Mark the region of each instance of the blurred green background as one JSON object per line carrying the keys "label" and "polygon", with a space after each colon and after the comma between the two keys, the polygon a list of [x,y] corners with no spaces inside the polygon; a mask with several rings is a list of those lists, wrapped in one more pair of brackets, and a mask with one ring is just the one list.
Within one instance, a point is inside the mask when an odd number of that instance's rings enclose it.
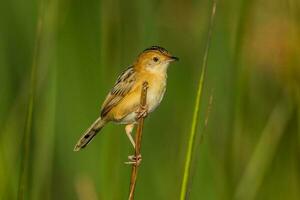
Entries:
{"label": "blurred green background", "polygon": [[[131,144],[124,133],[124,126],[108,125],[84,151],[73,152],[73,148],[79,137],[99,114],[102,102],[120,72],[133,62],[137,55],[144,49],[153,45],[161,45],[180,58],[180,62],[171,65],[168,74],[168,89],[162,104],[146,121],[142,146],[143,163],[140,169],[135,199],[152,200],[168,200],[179,199],[185,159],[197,87],[208,29],[211,4],[210,0],[167,0],[157,1],[135,0],[131,1],[113,0],[40,0],[12,0],[1,2],[0,35],[0,200],[17,199],[21,161],[24,157],[23,142],[30,87],[30,74],[32,64],[37,67],[30,148],[28,178],[26,185],[26,199],[35,200],[71,199],[88,200],[114,200],[127,199],[131,168],[123,163],[132,152]],[[199,125],[193,159],[188,199],[223,200],[250,200],[254,199],[291,200],[300,200],[300,0],[225,0],[218,3],[201,105]]]}

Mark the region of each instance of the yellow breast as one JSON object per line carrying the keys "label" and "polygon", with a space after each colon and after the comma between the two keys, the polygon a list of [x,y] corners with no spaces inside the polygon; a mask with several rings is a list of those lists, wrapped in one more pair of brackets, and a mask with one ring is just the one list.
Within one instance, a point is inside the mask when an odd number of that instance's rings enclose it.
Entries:
{"label": "yellow breast", "polygon": [[148,91],[147,94],[147,99],[148,111],[149,113],[155,110],[160,103],[163,98],[164,94],[166,90],[166,76],[164,75],[151,75],[153,76],[149,76],[146,81],[148,81],[149,85]]}

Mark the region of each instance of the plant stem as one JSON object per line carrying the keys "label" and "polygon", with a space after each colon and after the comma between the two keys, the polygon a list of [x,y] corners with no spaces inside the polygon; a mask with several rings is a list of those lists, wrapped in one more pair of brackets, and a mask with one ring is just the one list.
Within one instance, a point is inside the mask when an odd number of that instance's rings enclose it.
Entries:
{"label": "plant stem", "polygon": [[268,167],[270,167],[271,162],[274,158],[281,139],[285,133],[285,129],[291,116],[292,111],[292,107],[287,106],[290,105],[285,100],[281,100],[275,107],[270,115],[270,116],[263,131],[249,162],[237,186],[234,199],[239,200],[239,199],[248,200],[252,200],[256,199],[257,194],[260,187],[263,181],[264,177],[267,172]]}
{"label": "plant stem", "polygon": [[32,127],[33,111],[35,94],[36,86],[36,77],[39,54],[39,51],[41,40],[43,20],[43,12],[42,14],[43,8],[42,10],[43,6],[42,3],[40,9],[40,14],[38,19],[36,33],[35,43],[33,55],[33,61],[31,66],[30,77],[30,85],[28,99],[27,114],[26,112],[25,126],[23,138],[22,143],[22,154],[20,168],[20,173],[18,189],[18,200],[22,200],[27,199],[28,194],[27,187],[28,181],[30,152],[32,132]]}
{"label": "plant stem", "polygon": [[[143,129],[144,121],[144,117],[142,117],[138,120],[137,133],[136,131],[135,142],[136,146],[135,147],[135,158],[138,159],[139,154],[140,156],[141,142]],[[137,176],[138,172],[139,164],[133,164],[132,167],[130,183],[130,187],[129,200],[133,200],[134,199],[134,195],[136,184]],[[141,96],[140,101],[140,106],[141,108],[145,106],[146,106],[146,99],[147,95],[148,83],[146,82],[144,82],[142,88]]]}
{"label": "plant stem", "polygon": [[193,116],[190,135],[186,157],[184,172],[181,190],[180,200],[185,200],[187,196],[187,187],[190,174],[191,163],[192,157],[193,147],[194,149],[195,138],[198,121],[199,115],[200,101],[202,94],[203,87],[207,63],[208,54],[211,40],[214,21],[216,9],[216,1],[212,0],[212,8],[208,33],[208,37],[205,49],[203,60],[201,73],[199,81],[197,94],[196,99]]}

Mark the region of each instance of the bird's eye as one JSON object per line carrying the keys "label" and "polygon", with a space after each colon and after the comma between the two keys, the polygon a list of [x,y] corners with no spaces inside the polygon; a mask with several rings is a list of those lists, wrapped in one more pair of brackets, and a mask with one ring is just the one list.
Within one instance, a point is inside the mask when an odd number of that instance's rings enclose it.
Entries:
{"label": "bird's eye", "polygon": [[153,57],[153,61],[156,62],[160,59],[157,57]]}

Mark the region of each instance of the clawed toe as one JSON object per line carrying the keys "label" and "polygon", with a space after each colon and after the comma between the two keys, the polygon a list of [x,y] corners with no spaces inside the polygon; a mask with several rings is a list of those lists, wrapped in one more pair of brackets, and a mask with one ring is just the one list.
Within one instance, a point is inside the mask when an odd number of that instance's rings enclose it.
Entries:
{"label": "clawed toe", "polygon": [[148,113],[148,107],[146,104],[145,106],[141,106],[137,112],[136,111],[137,115],[136,118],[138,119],[147,117]]}
{"label": "clawed toe", "polygon": [[137,156],[133,155],[128,156],[128,160],[130,160],[124,163],[127,164],[133,165],[131,164],[139,166],[142,160],[142,156],[140,154],[136,157]]}

